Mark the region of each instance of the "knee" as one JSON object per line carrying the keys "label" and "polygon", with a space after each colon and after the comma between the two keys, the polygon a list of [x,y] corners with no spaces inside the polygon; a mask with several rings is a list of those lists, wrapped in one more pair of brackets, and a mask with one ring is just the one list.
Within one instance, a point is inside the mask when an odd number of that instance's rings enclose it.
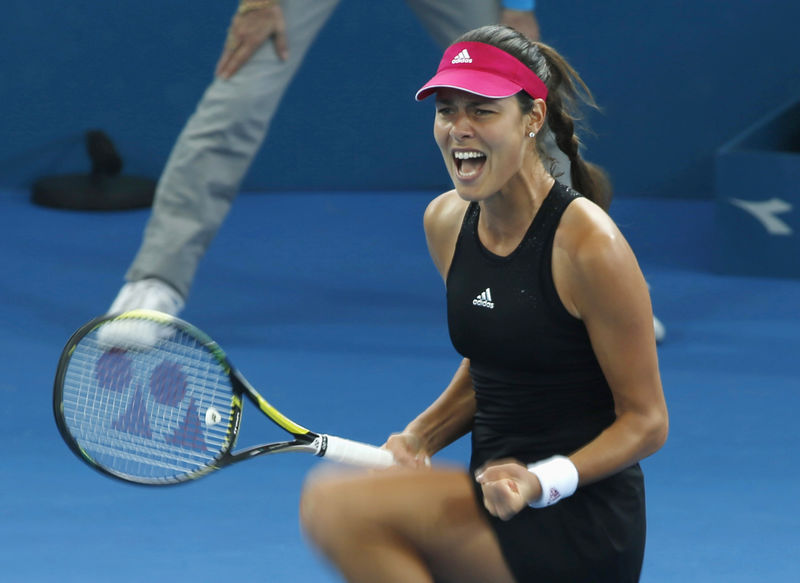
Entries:
{"label": "knee", "polygon": [[309,477],[303,487],[300,499],[300,524],[302,529],[311,542],[327,554],[331,554],[334,546],[337,542],[341,542],[343,532],[349,522],[348,517],[352,518],[352,509],[348,509],[351,504],[348,496],[344,495],[346,488],[345,482],[341,478],[317,474]]}

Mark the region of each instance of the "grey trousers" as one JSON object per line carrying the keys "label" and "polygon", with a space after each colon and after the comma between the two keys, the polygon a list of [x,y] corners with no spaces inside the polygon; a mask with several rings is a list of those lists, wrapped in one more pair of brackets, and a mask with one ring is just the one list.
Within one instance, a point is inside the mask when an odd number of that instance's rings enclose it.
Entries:
{"label": "grey trousers", "polygon": [[[234,76],[227,80],[215,79],[208,88],[177,139],[158,184],[153,205],[140,248],[125,276],[128,282],[154,276],[172,285],[185,299],[188,295],[199,263],[230,210],[244,176],[262,144],[279,103],[314,40],[331,15],[339,0],[282,0],[290,52],[289,60],[280,61],[271,42],[266,42]],[[406,0],[428,32],[443,47],[468,30],[499,21],[500,0]]]}

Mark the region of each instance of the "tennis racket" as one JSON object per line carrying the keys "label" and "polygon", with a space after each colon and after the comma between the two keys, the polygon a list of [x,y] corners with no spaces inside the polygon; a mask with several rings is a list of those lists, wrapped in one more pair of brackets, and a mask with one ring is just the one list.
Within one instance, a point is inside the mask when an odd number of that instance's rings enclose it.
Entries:
{"label": "tennis racket", "polygon": [[[221,468],[246,459],[282,452],[304,452],[345,464],[372,467],[388,467],[394,463],[392,454],[384,449],[330,435],[315,433],[289,419],[259,394],[230,362],[218,344],[196,327],[180,319],[156,311],[136,310],[121,314],[96,318],[76,331],[66,344],[59,361],[54,386],[53,404],[56,423],[63,439],[80,459],[100,472],[124,481],[148,485],[169,485],[195,480]],[[275,424],[292,436],[289,440],[259,445],[233,452],[241,424],[243,397],[250,401]]]}

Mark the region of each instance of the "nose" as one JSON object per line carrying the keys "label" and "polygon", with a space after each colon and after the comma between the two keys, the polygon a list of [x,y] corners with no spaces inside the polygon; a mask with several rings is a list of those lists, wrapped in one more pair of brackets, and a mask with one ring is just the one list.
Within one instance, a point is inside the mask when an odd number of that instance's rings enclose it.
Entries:
{"label": "nose", "polygon": [[461,113],[452,120],[450,131],[450,136],[457,141],[473,136],[474,130],[470,122],[469,118],[465,113]]}

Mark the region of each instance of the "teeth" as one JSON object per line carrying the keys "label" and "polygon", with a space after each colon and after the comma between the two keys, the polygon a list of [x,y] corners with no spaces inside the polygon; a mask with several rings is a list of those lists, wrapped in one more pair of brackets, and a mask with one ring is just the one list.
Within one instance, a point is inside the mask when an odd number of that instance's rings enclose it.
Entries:
{"label": "teeth", "polygon": [[454,158],[463,160],[466,159],[485,157],[485,155],[479,152],[473,151],[466,152],[464,151],[458,151],[454,153]]}

